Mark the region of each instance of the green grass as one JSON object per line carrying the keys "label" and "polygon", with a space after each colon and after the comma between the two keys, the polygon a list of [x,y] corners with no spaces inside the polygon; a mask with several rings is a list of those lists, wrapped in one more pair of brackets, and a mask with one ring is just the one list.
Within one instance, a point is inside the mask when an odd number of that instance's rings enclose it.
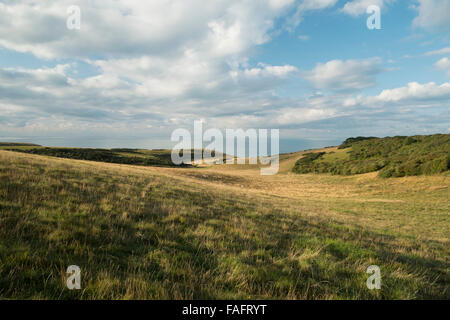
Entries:
{"label": "green grass", "polygon": [[[439,180],[411,180],[406,193],[404,183],[386,182],[381,179],[360,181],[350,177],[277,176],[266,178],[260,177],[256,169],[254,177],[241,176],[238,180],[211,181],[204,176],[218,176],[216,169],[199,169],[141,168],[49,158],[0,150],[0,298],[9,299],[380,299],[449,299],[448,185]],[[74,263],[82,269],[82,290],[72,291],[65,288],[66,268]],[[366,268],[373,264],[380,265],[382,274],[382,291],[366,289]],[[317,192],[317,196],[296,194],[291,196],[283,188],[277,193],[278,184],[286,189],[292,184],[292,192],[298,192],[299,187]],[[402,203],[369,201],[387,197],[406,203]],[[242,179],[248,180],[249,188],[241,189]],[[345,197],[334,193],[342,191],[350,194]],[[412,232],[407,228],[413,224],[417,225]]]}
{"label": "green grass", "polygon": [[450,135],[437,134],[439,135],[405,137],[369,138],[360,137],[347,139],[334,153],[310,153],[298,160],[292,171],[298,173],[328,173],[342,175],[360,174],[378,171],[380,176],[385,178],[394,177],[440,174],[450,170]]}

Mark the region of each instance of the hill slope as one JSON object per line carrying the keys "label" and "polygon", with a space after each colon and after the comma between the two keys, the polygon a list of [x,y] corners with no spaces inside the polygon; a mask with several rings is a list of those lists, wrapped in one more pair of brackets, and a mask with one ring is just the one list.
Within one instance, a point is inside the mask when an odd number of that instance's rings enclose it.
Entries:
{"label": "hill slope", "polygon": [[380,177],[396,177],[437,174],[442,173],[450,169],[450,135],[437,134],[439,135],[405,137],[369,138],[349,138],[334,152],[316,152],[308,153],[302,158],[297,161],[293,169],[294,173],[328,173],[342,175],[358,174],[379,171]]}
{"label": "hill slope", "polygon": [[[132,149],[121,148],[119,149],[105,149],[83,148],[68,148],[46,147],[29,144],[0,143],[0,150],[4,150],[62,158],[112,163],[145,166],[175,166],[171,159],[171,150],[154,150]],[[180,165],[185,167],[187,165]]]}
{"label": "hill slope", "polygon": [[[218,166],[196,169],[141,167],[53,158],[0,150],[0,298],[71,299],[318,299],[380,299],[449,298],[448,177],[411,177],[386,180],[367,175],[344,177],[340,176],[280,174],[273,176],[260,176],[258,169],[242,169],[238,166]],[[74,264],[81,267],[81,290],[69,291],[65,286],[67,266]],[[368,290],[366,268],[371,264],[379,265],[382,273],[382,290]]]}

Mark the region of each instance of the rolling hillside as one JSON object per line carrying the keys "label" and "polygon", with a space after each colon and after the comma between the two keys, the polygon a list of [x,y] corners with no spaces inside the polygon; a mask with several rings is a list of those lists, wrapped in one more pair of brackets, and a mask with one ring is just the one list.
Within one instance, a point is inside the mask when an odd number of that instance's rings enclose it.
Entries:
{"label": "rolling hillside", "polygon": [[32,144],[0,143],[0,150],[4,150],[32,154],[71,159],[94,161],[101,162],[133,165],[146,166],[176,166],[172,163],[171,156],[171,150],[154,150],[132,149],[123,148],[117,149],[104,149],[82,148],[67,148],[45,147]]}
{"label": "rolling hillside", "polygon": [[[257,167],[232,165],[210,166],[195,168],[146,167],[58,158],[0,150],[0,299],[30,298],[35,299],[342,299],[446,299],[450,298],[449,227],[449,177],[444,175],[381,179],[372,173],[351,176],[309,175],[292,174],[291,170],[297,160],[303,156],[302,152],[281,156],[280,174],[273,176],[261,176]],[[81,267],[81,290],[70,291],[65,286],[67,266],[74,264]],[[381,267],[382,290],[368,290],[366,268],[374,264]],[[331,153],[339,154],[337,148],[321,150]]]}

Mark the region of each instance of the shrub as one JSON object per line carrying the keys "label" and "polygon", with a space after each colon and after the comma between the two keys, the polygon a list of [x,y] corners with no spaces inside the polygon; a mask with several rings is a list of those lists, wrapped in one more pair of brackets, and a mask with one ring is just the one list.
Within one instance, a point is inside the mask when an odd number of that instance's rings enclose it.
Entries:
{"label": "shrub", "polygon": [[297,161],[294,168],[296,173],[309,173],[313,172],[318,173],[322,171],[322,170],[326,170],[328,169],[324,168],[319,169],[320,165],[320,164],[315,163],[314,161],[322,157],[325,153],[326,152],[321,152],[317,153],[306,153],[302,158]]}
{"label": "shrub", "polygon": [[417,142],[417,140],[412,137],[407,137],[405,140],[404,145],[410,145]]}

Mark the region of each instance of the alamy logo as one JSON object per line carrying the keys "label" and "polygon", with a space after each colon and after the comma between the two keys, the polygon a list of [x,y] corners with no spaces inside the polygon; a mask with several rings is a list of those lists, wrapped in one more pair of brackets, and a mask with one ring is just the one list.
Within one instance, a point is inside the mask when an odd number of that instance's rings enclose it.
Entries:
{"label": "alamy logo", "polygon": [[375,289],[380,290],[381,288],[381,274],[380,267],[375,265],[372,265],[367,268],[366,273],[369,274],[373,274],[367,279],[366,283],[367,287],[371,290]]}
{"label": "alamy logo", "polygon": [[[185,129],[176,129],[171,136],[171,142],[179,142],[172,150],[172,162],[177,165],[186,164],[196,164],[206,162],[220,164],[224,163],[224,154],[226,154],[226,164],[245,164],[247,157],[249,164],[260,164],[267,167],[261,167],[261,175],[273,175],[278,173],[279,165],[279,129],[269,129],[248,129],[245,131],[242,129],[225,129],[225,137],[220,129],[209,129],[203,132],[203,123],[200,121],[195,121],[193,143],[191,133]],[[270,132],[270,153],[268,152],[269,136]],[[210,143],[205,147],[204,142]],[[225,139],[225,150],[224,147],[224,137]]]}
{"label": "alamy logo", "polygon": [[66,273],[70,275],[67,280],[66,283],[68,290],[72,290],[76,289],[77,290],[81,289],[81,272],[80,267],[75,265],[72,265],[67,268]]}
{"label": "alamy logo", "polygon": [[377,29],[377,30],[381,29],[381,10],[379,6],[375,5],[371,5],[366,9],[367,14],[371,14],[368,18],[366,23],[369,30],[372,30]]}
{"label": "alamy logo", "polygon": [[73,5],[67,8],[67,13],[69,16],[66,21],[66,25],[69,30],[80,30],[81,28],[81,10],[79,6]]}

